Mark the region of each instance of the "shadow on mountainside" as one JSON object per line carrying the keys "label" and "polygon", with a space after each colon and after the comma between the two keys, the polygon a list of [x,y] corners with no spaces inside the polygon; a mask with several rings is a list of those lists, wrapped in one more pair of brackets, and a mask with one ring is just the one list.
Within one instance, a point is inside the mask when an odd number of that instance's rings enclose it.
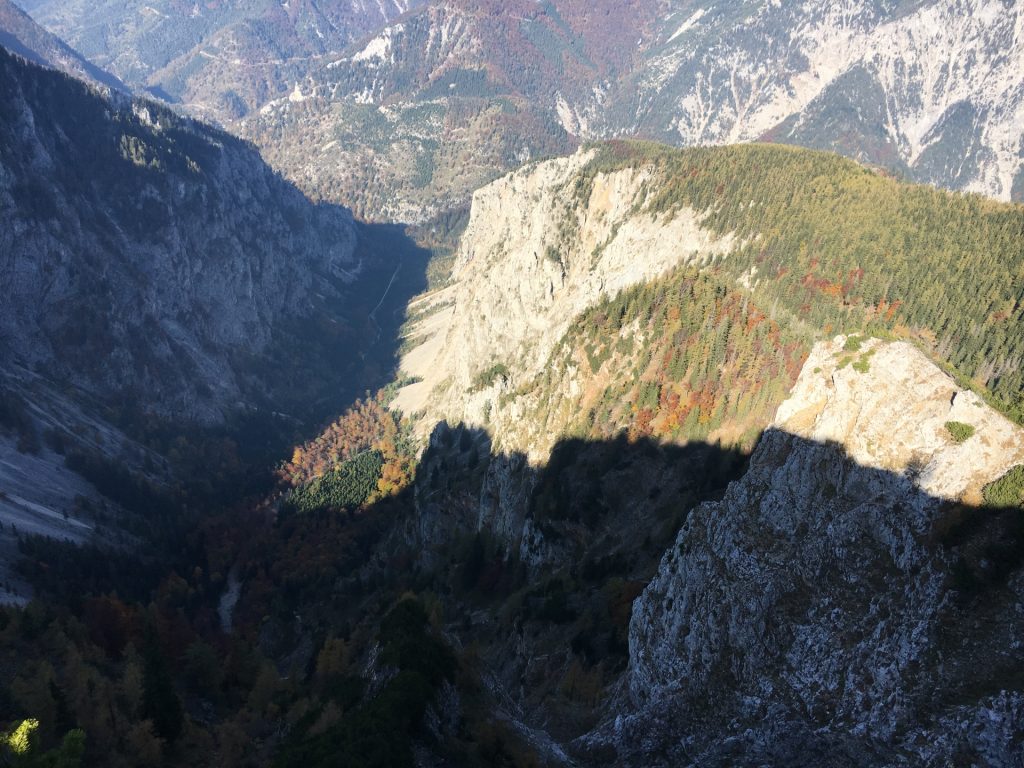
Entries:
{"label": "shadow on mountainside", "polygon": [[[269,348],[236,364],[247,384],[246,391],[253,406],[235,411],[224,426],[197,431],[192,442],[220,444],[227,439],[238,456],[246,477],[224,477],[216,497],[225,505],[244,496],[270,491],[271,470],[290,454],[293,447],[317,435],[322,428],[360,399],[395,380],[400,360],[400,331],[410,299],[426,289],[426,270],[432,255],[407,235],[405,225],[358,222],[355,259],[363,266],[356,282],[339,287],[334,296],[319,296],[312,314],[279,324]],[[164,443],[183,431],[176,425],[167,425]],[[202,471],[185,471],[185,476],[202,477]]]}
{"label": "shadow on mountainside", "polygon": [[[929,497],[915,486],[913,476],[857,465],[840,448],[769,429],[750,456],[703,442],[674,447],[645,439],[561,440],[541,466],[497,449],[485,429],[441,424],[435,429],[410,486],[373,504],[269,515],[245,511],[203,527],[191,557],[160,589],[136,598],[155,616],[167,615],[163,646],[175,671],[186,651],[174,638],[189,634],[228,655],[215,687],[198,694],[185,679],[176,682],[187,711],[237,712],[258,732],[283,734],[253,749],[275,749],[275,765],[404,765],[428,755],[450,765],[564,765],[587,765],[758,764],[870,766],[899,762],[996,764],[1020,744],[1024,687],[1019,605],[1024,599],[1024,504],[976,509]],[[91,637],[101,633],[86,609],[104,594],[139,594],[139,572],[93,556],[76,561],[42,548],[28,554],[41,593],[66,602]],[[215,610],[229,564],[241,589],[227,636]],[[274,712],[305,712],[288,722],[248,703],[263,700],[274,690]],[[283,681],[276,687],[266,670],[257,680],[239,659],[258,659]],[[134,641],[130,624],[117,647]]]}
{"label": "shadow on mountainside", "polygon": [[279,459],[291,445],[314,436],[327,421],[337,417],[368,391],[373,392],[394,380],[398,369],[400,342],[399,334],[410,299],[426,289],[426,269],[432,255],[407,235],[405,225],[358,223],[355,257],[362,270],[354,283],[340,287],[333,298],[321,297],[311,316],[291,321],[278,330],[271,348],[254,363],[249,375],[252,392],[263,392],[263,418],[292,420],[296,427],[285,434],[291,442],[278,448],[274,460]]}
{"label": "shadow on mountainside", "polygon": [[[0,437],[18,446],[14,467],[20,455],[53,466],[58,477],[69,468],[98,490],[95,498],[63,497],[46,489],[54,483],[44,479],[38,497],[18,488],[19,497],[8,498],[16,489],[0,486],[0,538],[7,546],[1,556],[13,567],[16,549],[47,552],[42,560],[65,560],[69,570],[86,569],[86,582],[115,581],[133,568],[146,576],[122,594],[142,595],[159,580],[161,567],[185,569],[195,552],[187,541],[203,519],[226,508],[243,506],[272,492],[274,468],[303,442],[360,398],[394,380],[398,364],[399,332],[409,299],[426,288],[425,271],[431,254],[406,235],[403,225],[358,224],[355,257],[363,267],[356,282],[314,297],[312,313],[276,324],[270,345],[257,355],[234,354],[231,363],[247,402],[226,414],[225,423],[206,427],[153,416],[140,396],[105,403],[97,398],[70,400],[95,423],[117,425],[131,440],[113,453],[89,438],[93,433],[50,417],[38,392],[16,386],[7,390],[0,376]],[[62,514],[66,525],[94,525],[98,548],[42,541],[29,546],[17,540],[20,534],[60,537],[62,530],[38,510],[45,506]],[[108,551],[115,538],[136,551],[136,555]]]}
{"label": "shadow on mountainside", "polygon": [[[316,435],[325,425],[354,404],[357,399],[394,381],[399,361],[399,333],[410,298],[426,289],[425,271],[431,255],[406,235],[402,225],[359,224],[355,257],[364,265],[356,281],[315,296],[311,313],[277,323],[268,346],[256,354],[236,350],[230,363],[246,401],[226,413],[224,423],[208,426],[153,416],[141,396],[121,397],[115,403],[91,399],[89,405],[141,445],[168,459],[166,477],[155,483],[151,464],[129,455],[108,456],[77,439],[71,430],[41,423],[34,414],[33,393],[1,390],[0,433],[9,432],[29,447],[55,444],[69,466],[97,487],[110,500],[143,519],[154,506],[188,507],[177,523],[174,511],[165,516],[168,526],[191,527],[195,515],[271,492],[273,468],[291,453],[292,447]],[[157,503],[154,498],[170,491],[178,500]],[[142,499],[136,491],[139,485],[153,485]]]}
{"label": "shadow on mountainside", "polygon": [[424,287],[429,252],[417,246],[402,225],[360,224],[342,206],[313,202],[265,162],[252,145],[214,127],[178,115],[158,103],[118,96],[107,97],[66,74],[39,67],[0,48],[0,91],[11,104],[11,119],[0,125],[0,144],[9,160],[2,219],[9,230],[0,278],[8,293],[0,315],[0,348],[8,358],[0,383],[33,398],[32,385],[72,391],[72,397],[137,434],[161,418],[169,426],[215,423],[235,405],[291,416],[311,430],[349,405],[355,397],[390,380],[395,369],[400,311]]}
{"label": "shadow on mountainside", "polygon": [[[354,531],[376,527],[376,545],[362,538],[362,565],[334,580],[333,607],[321,615],[322,627],[374,625],[405,592],[422,595],[458,656],[462,673],[487,681],[486,691],[459,689],[493,723],[517,722],[546,735],[528,740],[550,764],[558,764],[545,740],[569,749],[582,764],[679,764],[704,753],[709,764],[880,765],[909,753],[908,740],[931,738],[936,759],[970,755],[985,762],[987,738],[997,756],[1024,736],[1001,692],[1024,696],[1024,652],[1015,641],[1021,622],[1015,607],[1024,596],[1024,506],[972,507],[930,497],[915,486],[913,476],[857,465],[835,444],[822,444],[770,429],[751,457],[713,445],[668,446],[649,440],[562,440],[542,467],[531,467],[523,454],[495,452],[486,430],[442,424],[435,428],[405,503],[393,498],[360,512],[315,514],[318,539],[325,519],[341,514]],[[315,736],[291,733],[296,756],[308,738],[328,755],[351,748],[341,727]],[[627,693],[642,668],[660,670],[656,690]],[[284,606],[286,622],[326,585],[319,585]],[[438,745],[418,724],[407,736],[411,742]],[[296,537],[305,522],[293,518],[281,522]],[[650,626],[630,626],[640,605]],[[730,723],[742,723],[748,734],[737,740]],[[455,729],[440,734],[441,741],[464,737]],[[820,646],[807,648],[808,634],[821,636]],[[378,510],[391,520],[381,527]]]}
{"label": "shadow on mountainside", "polygon": [[[416,484],[420,520],[432,520],[434,516],[464,515],[456,527],[464,531],[480,530],[505,538],[509,553],[535,563],[550,562],[557,552],[578,566],[586,552],[603,557],[624,549],[652,549],[660,554],[685,517],[686,511],[699,502],[720,494],[728,483],[742,474],[748,457],[738,450],[700,443],[677,446],[646,439],[629,440],[624,433],[607,441],[570,438],[556,443],[545,466],[532,467],[523,453],[494,452],[486,430],[442,423],[435,427],[418,469]],[[534,551],[531,540],[543,541],[543,549]]]}
{"label": "shadow on mountainside", "polygon": [[[144,529],[151,499],[139,504],[130,474],[175,498],[170,505],[199,515],[271,488],[271,470],[294,444],[312,435],[364,393],[394,379],[403,307],[424,287],[429,252],[415,245],[402,226],[356,224],[341,206],[313,202],[265,163],[251,144],[154,103],[121,95],[109,98],[68,75],[38,67],[0,48],[0,101],[10,102],[10,119],[0,120],[0,147],[7,174],[0,182],[0,283],[6,290],[0,311],[0,453],[23,475],[26,451],[43,458],[30,468],[42,487],[58,488],[67,461],[117,506],[127,501]],[[80,512],[75,492],[49,494],[29,490],[19,494],[17,514],[44,531],[47,515],[93,524],[98,518]],[[0,491],[13,492],[11,482],[0,476]],[[0,504],[0,523],[11,505]]]}

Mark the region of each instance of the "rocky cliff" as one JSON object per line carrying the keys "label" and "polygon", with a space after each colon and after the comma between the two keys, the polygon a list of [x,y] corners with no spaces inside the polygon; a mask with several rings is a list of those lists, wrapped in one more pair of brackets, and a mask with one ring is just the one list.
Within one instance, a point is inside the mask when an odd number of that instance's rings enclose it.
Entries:
{"label": "rocky cliff", "polygon": [[[569,158],[530,165],[476,192],[449,286],[412,303],[403,371],[423,381],[404,390],[397,402],[407,414],[427,410],[427,424],[442,420],[480,424],[490,418],[502,446],[531,453],[530,442],[561,427],[552,423],[521,439],[511,436],[529,428],[521,390],[543,373],[553,373],[550,357],[574,320],[584,309],[684,265],[700,268],[730,289],[744,289],[763,314],[794,333],[814,334],[815,328],[868,327],[914,339],[925,349],[990,389],[1009,413],[1021,398],[1021,338],[1012,330],[1023,309],[1011,291],[1024,258],[1019,245],[1023,209],[900,183],[833,155],[766,145],[675,151],[649,144],[598,144]],[[924,221],[947,222],[938,230],[922,226]],[[645,329],[636,327],[635,340],[646,339]],[[581,384],[564,380],[566,392]],[[538,442],[534,460],[547,449]]]}
{"label": "rocky cliff", "polygon": [[225,134],[177,116],[152,103],[120,96],[105,98],[78,82],[0,51],[0,93],[6,113],[0,131],[0,284],[5,299],[0,317],[0,343],[8,375],[19,365],[106,401],[133,402],[158,414],[204,422],[217,421],[243,397],[243,364],[267,347],[279,322],[309,313],[318,293],[334,293],[355,275],[354,229],[350,215],[342,209],[315,206],[261,162],[253,148]]}
{"label": "rocky cliff", "polygon": [[[784,169],[788,159],[825,160],[818,153],[754,147],[671,154],[686,161],[662,167],[645,149],[630,162],[610,162],[607,148],[595,147],[568,158],[531,165],[476,192],[449,286],[413,302],[402,368],[421,380],[402,388],[395,403],[432,436],[416,484],[416,513],[403,533],[425,568],[444,569],[467,536],[488,543],[491,580],[526,572],[529,582],[488,629],[476,623],[462,634],[482,649],[496,694],[529,727],[542,727],[585,764],[890,764],[898,758],[938,765],[958,754],[992,765],[1013,761],[1019,740],[1022,595],[1019,512],[986,506],[985,489],[1024,462],[1024,431],[932,361],[970,343],[965,334],[940,349],[909,328],[935,320],[895,319],[935,285],[919,278],[898,289],[902,305],[855,298],[854,281],[871,280],[863,247],[854,254],[861,273],[839,266],[848,236],[833,237],[830,218],[814,215],[797,225],[802,189],[869,226],[856,210],[877,210],[890,193],[935,196],[932,216],[943,221],[964,198],[891,182],[843,160],[847,182],[820,166],[803,176]],[[944,251],[931,240],[926,254],[911,259],[905,243],[886,250],[887,287]],[[792,246],[774,238],[773,205],[753,180],[763,172],[785,203],[786,223],[802,233]],[[618,661],[614,601],[646,584],[628,623],[628,664]],[[830,339],[808,319],[824,306],[836,306],[833,317],[877,330]],[[947,303],[972,313],[976,280],[941,282]],[[857,194],[840,202],[821,183],[826,177]],[[917,219],[893,204],[892,232]],[[800,241],[826,244],[802,262]],[[985,335],[1002,326],[980,320],[971,327]],[[833,270],[844,279],[820,281],[819,270]],[[998,205],[1000,211],[1017,222],[1018,208]],[[743,459],[763,429],[746,471]],[[790,271],[795,286],[779,288]]]}
{"label": "rocky cliff", "polygon": [[[902,756],[931,766],[959,756],[982,764],[1009,765],[1020,759],[1020,726],[1024,704],[1016,672],[1024,659],[1017,634],[1022,623],[1021,539],[1000,510],[970,510],[959,502],[978,499],[978,490],[1024,461],[1024,431],[998,415],[906,344],[871,341],[854,355],[842,338],[816,345],[794,389],[755,452],[746,475],[730,487],[723,500],[695,508],[634,608],[630,629],[629,715],[617,718],[606,733],[627,763],[718,764],[732,754],[754,763],[882,765]],[[972,436],[956,438],[946,423],[969,424]],[[988,537],[988,549],[979,557],[977,539]]]}
{"label": "rocky cliff", "polygon": [[[545,457],[567,423],[533,425],[523,416],[532,407],[526,402],[503,408],[516,390],[546,370],[551,353],[583,310],[629,287],[656,278],[679,264],[708,262],[728,251],[734,243],[703,228],[692,210],[663,218],[643,212],[650,170],[626,170],[598,174],[584,190],[580,175],[594,157],[592,153],[580,152],[570,157],[530,165],[481,189],[474,196],[470,221],[462,238],[450,285],[411,306],[414,319],[407,336],[419,342],[403,359],[403,373],[422,380],[403,389],[395,405],[408,413],[423,412],[425,428],[441,420],[493,428],[500,448],[525,452],[535,461]],[[563,391],[570,394],[574,386],[568,382]]]}

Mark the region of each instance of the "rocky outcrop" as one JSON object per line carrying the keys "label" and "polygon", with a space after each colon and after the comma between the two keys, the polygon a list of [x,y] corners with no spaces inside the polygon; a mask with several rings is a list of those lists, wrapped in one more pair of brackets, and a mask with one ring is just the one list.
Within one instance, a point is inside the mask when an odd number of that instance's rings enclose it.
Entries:
{"label": "rocky outcrop", "polygon": [[[816,346],[788,400],[781,405],[774,420],[776,428],[815,442],[841,445],[848,458],[859,465],[899,474],[914,473],[916,487],[935,498],[981,504],[981,489],[1017,464],[1024,463],[1024,431],[990,408],[975,392],[961,388],[909,344],[842,338]],[[958,443],[946,425],[951,423],[967,424],[974,434]]]}
{"label": "rocky outcrop", "polygon": [[[629,715],[618,717],[603,733],[626,763],[717,764],[738,753],[752,763],[863,765],[886,765],[899,754],[933,765],[961,754],[983,764],[1008,765],[1020,759],[1022,697],[1007,670],[1021,667],[1024,654],[1017,637],[1024,622],[1024,578],[1013,538],[987,553],[991,562],[969,563],[970,539],[1001,520],[999,511],[973,510],[955,502],[974,499],[980,488],[1024,461],[1024,431],[999,416],[906,344],[872,341],[858,345],[842,338],[816,346],[792,394],[761,441],[742,480],[731,485],[722,501],[694,509],[650,584],[635,603],[630,628]],[[944,424],[955,420],[971,425],[975,433],[958,444]],[[974,565],[991,574],[980,581],[969,576]]]}

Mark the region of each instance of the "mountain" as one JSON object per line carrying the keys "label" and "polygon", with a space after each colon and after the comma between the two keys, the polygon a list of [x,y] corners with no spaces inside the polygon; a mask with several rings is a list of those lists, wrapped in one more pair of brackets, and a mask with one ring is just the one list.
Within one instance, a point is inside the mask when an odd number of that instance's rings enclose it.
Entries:
{"label": "mountain", "polygon": [[[1024,381],[1020,376],[1022,307],[1016,289],[1024,262],[1021,207],[904,184],[835,155],[766,144],[678,151],[642,143],[613,143],[526,167],[478,191],[454,265],[451,284],[412,303],[404,372],[422,380],[400,391],[396,404],[407,413],[425,412],[425,422],[489,424],[509,447],[542,454],[570,417],[605,420],[607,407],[634,393],[620,374],[631,370],[633,383],[654,385],[650,429],[667,438],[679,424],[665,420],[667,390],[659,377],[672,370],[683,417],[700,401],[705,419],[738,405],[740,390],[717,382],[718,393],[704,401],[698,384],[714,368],[710,352],[679,354],[687,326],[715,336],[719,356],[727,343],[763,324],[779,326],[772,343],[777,348],[805,345],[818,334],[862,330],[914,340],[1020,421]],[[653,298],[632,288],[688,265],[718,276],[732,292],[745,290],[759,309],[738,298],[742,313],[715,308],[724,325],[688,317],[685,297],[671,319],[637,309]],[[783,395],[798,370],[792,360],[775,367]],[[551,391],[572,393],[569,404],[544,416]],[[590,376],[626,389],[591,392]],[[683,334],[659,342],[668,321]],[[749,356],[735,365],[749,371]],[[657,321],[654,338],[644,330]]]}
{"label": "mountain", "polygon": [[537,157],[563,153],[575,146],[574,131],[560,123],[559,113],[565,94],[590,93],[596,82],[619,77],[633,65],[634,52],[618,41],[637,37],[656,9],[644,2],[542,3],[519,0],[515,2],[435,2],[407,15],[313,73],[289,97],[270,102],[238,128],[264,149],[269,160],[311,193],[346,203],[369,217],[417,221],[464,203],[471,191],[505,170]]}
{"label": "mountain", "polygon": [[[985,376],[1018,352],[1020,322],[1001,325],[1019,271],[1021,207],[909,185],[831,154],[760,145],[680,151],[640,144],[612,145],[526,167],[476,192],[449,285],[412,302],[402,368],[412,382],[399,391],[393,406],[416,415],[413,429],[430,437],[414,480],[415,508],[382,551],[408,550],[462,646],[471,646],[500,721],[512,721],[543,762],[586,765],[787,764],[887,765],[901,757],[934,765],[959,754],[982,764],[1012,764],[1020,735],[1019,610],[1024,545],[1020,525],[1024,431],[984,400],[1019,419],[1020,380]],[[1008,271],[979,293],[979,277]],[[956,245],[935,240],[955,231],[966,238]],[[330,462],[331,441],[310,451]],[[947,250],[961,254],[963,271],[949,261]],[[875,279],[895,294],[873,295]],[[943,305],[929,297],[938,280]]]}
{"label": "mountain", "polygon": [[415,0],[368,3],[357,0],[290,0],[284,3],[268,0],[192,3],[175,0],[160,0],[154,2],[107,0],[100,2],[26,1],[25,8],[42,24],[67,41],[95,63],[110,70],[136,89],[146,88],[162,98],[186,105],[192,113],[223,121],[241,116],[263,103],[284,94],[316,63],[417,5]]}
{"label": "mountain", "polygon": [[158,104],[113,93],[108,99],[64,75],[39,69],[3,51],[0,83],[7,116],[0,128],[0,157],[4,168],[0,215],[5,222],[0,273],[7,299],[0,321],[4,359],[77,387],[100,399],[135,400],[156,413],[206,422],[218,420],[242,397],[246,386],[238,355],[257,355],[270,343],[274,327],[288,318],[313,312],[313,295],[351,282],[359,268],[354,253],[356,234],[350,214],[341,209],[313,205],[263,163],[252,147],[226,134],[178,116]]}
{"label": "mountain", "polygon": [[[70,451],[68,460],[135,510],[129,517],[82,502],[97,520],[135,521],[95,551],[29,535],[15,537],[17,575],[37,591],[26,610],[0,609],[0,716],[13,728],[37,728],[36,750],[69,750],[86,730],[82,764],[355,765],[784,765],[1012,764],[1019,753],[1024,692],[1019,635],[1024,590],[1024,413],[1020,406],[1022,206],[908,183],[831,153],[764,143],[688,149],[619,140],[523,167],[476,191],[448,276],[408,306],[382,304],[401,272],[388,266],[379,285],[333,286],[342,304],[361,300],[374,321],[358,326],[370,339],[315,370],[286,355],[330,319],[318,314],[264,352],[254,381],[311,386],[336,364],[371,365],[373,345],[404,316],[397,379],[346,407],[315,437],[298,433],[272,475],[228,471],[244,444],[238,432],[137,440],[152,460],[93,467]],[[159,135],[212,168],[175,129],[219,133],[168,117]],[[18,423],[16,410],[0,400],[0,416]]]}
{"label": "mountain", "polygon": [[762,3],[585,3],[559,1],[521,4],[439,3],[426,5],[312,74],[288,97],[269,103],[238,128],[264,148],[273,163],[306,189],[378,217],[421,220],[460,203],[472,189],[526,160],[565,150],[580,140],[626,136],[648,137],[685,146],[763,139],[832,150],[891,169],[907,178],[1007,199],[1021,196],[1024,88],[1019,9],[994,0],[916,3],[852,3],[833,8]]}
{"label": "mountain", "polygon": [[[480,531],[497,593],[519,567],[533,590],[500,600],[499,629],[480,619],[466,632],[480,650],[505,712],[523,713],[525,727],[542,728],[582,764],[652,765],[745,763],[883,765],[903,754],[931,765],[959,752],[987,764],[1007,764],[1019,735],[1020,681],[1005,671],[1016,666],[1022,544],[1018,511],[981,511],[996,484],[1012,485],[1024,458],[1024,431],[988,406],[971,387],[1020,421],[1020,383],[997,357],[1018,355],[1020,321],[1004,327],[1000,312],[1016,306],[1022,208],[908,185],[833,155],[766,145],[676,151],[642,144],[609,145],[528,166],[476,192],[449,285],[412,303],[402,371],[412,379],[395,401],[431,439],[416,482],[417,510],[405,534],[428,570],[446,568],[456,531]],[[1005,268],[1006,294],[976,282]],[[617,610],[623,594],[637,596],[626,629]],[[958,231],[966,240],[942,246],[936,235]],[[990,243],[972,251],[968,230]],[[955,379],[931,361],[946,359]],[[942,303],[929,295],[940,284]]]}
{"label": "mountain", "polygon": [[[0,762],[16,764],[294,766],[1017,765],[1024,736],[1024,206],[1003,199],[1020,195],[1021,17],[1017,6],[985,0],[792,4],[703,0],[377,3],[248,0],[199,4],[30,0],[29,7],[95,59],[189,111],[217,116],[256,144],[138,98],[0,53],[0,603],[0,681]],[[81,74],[69,52],[3,5],[25,53]],[[417,221],[417,228],[358,222],[339,200],[368,218]],[[598,138],[643,134],[694,147]],[[409,232],[439,249],[429,264]]]}
{"label": "mountain", "polygon": [[123,91],[127,89],[117,78],[93,65],[59,39],[42,28],[26,13],[9,0],[1,0],[0,5],[0,45],[38,64],[61,70],[68,74],[96,85]]}

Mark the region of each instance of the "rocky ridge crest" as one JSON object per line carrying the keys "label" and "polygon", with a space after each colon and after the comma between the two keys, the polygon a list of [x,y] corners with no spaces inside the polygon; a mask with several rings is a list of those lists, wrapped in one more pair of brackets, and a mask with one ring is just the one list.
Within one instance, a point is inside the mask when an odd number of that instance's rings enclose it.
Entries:
{"label": "rocky ridge crest", "polygon": [[[884,764],[898,754],[913,755],[930,765],[962,750],[988,764],[1012,764],[1024,700],[1006,689],[1007,679],[982,670],[1019,667],[1024,652],[1014,634],[1024,618],[1024,583],[1019,572],[965,584],[965,569],[994,567],[970,561],[971,539],[956,532],[964,514],[999,515],[994,511],[966,512],[958,503],[1024,460],[1024,430],[1004,420],[907,344],[870,341],[853,354],[842,337],[816,345],[793,392],[755,451],[745,477],[731,485],[722,501],[703,504],[691,513],[651,583],[635,603],[630,629],[629,709],[640,714],[618,718],[605,734],[631,763],[653,758],[702,762],[722,758],[727,743],[761,759],[808,764],[831,753],[838,765]],[[943,425],[961,418],[975,433],[959,444]],[[868,362],[855,370],[849,358]]]}

